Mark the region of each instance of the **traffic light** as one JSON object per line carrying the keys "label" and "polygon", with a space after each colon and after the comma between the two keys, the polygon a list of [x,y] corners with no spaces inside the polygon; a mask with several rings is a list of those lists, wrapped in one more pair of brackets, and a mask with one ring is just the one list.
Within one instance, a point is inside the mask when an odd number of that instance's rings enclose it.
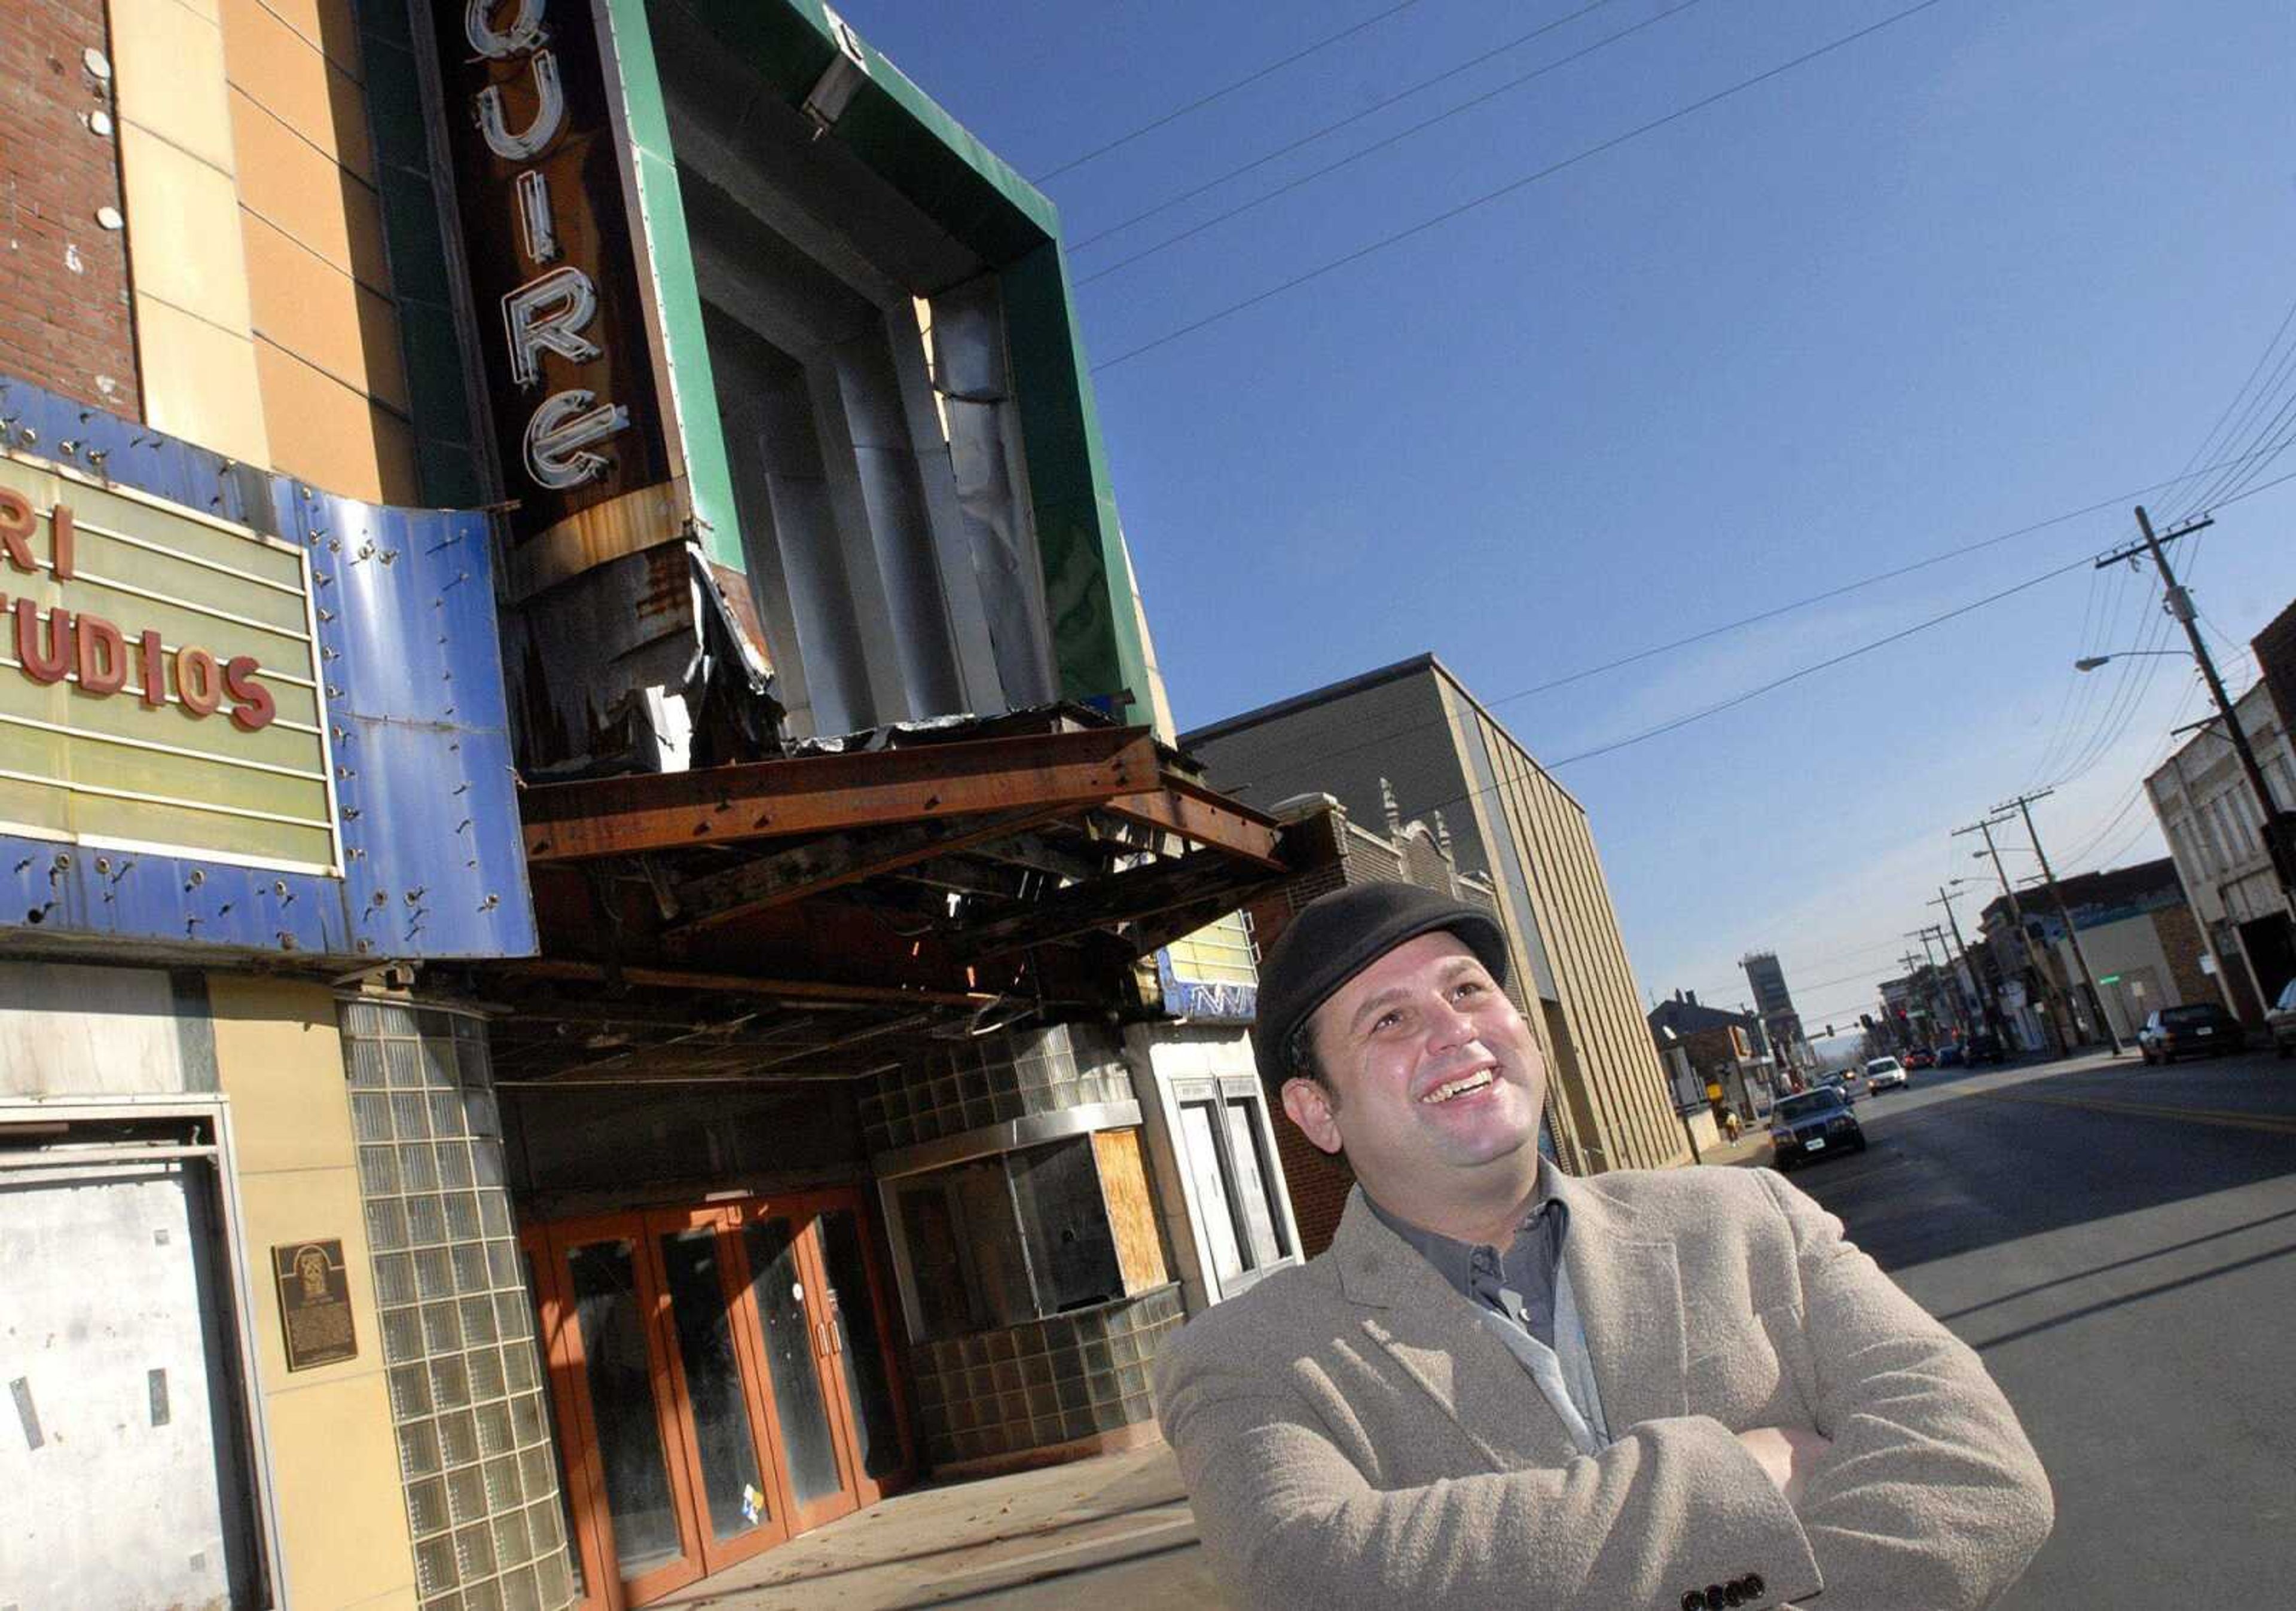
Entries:
{"label": "traffic light", "polygon": [[1833,1037],[1835,1034],[1834,1026],[1829,1023],[1825,1026],[1823,1037],[1830,1039]]}

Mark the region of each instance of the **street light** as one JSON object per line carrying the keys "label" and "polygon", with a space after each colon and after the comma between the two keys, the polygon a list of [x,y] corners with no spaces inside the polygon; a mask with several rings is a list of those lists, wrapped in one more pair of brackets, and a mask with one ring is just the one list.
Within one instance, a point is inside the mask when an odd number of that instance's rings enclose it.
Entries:
{"label": "street light", "polygon": [[2192,658],[2190,650],[2167,649],[2150,650],[2126,650],[2079,658],[2074,662],[2074,669],[2079,672],[2090,672],[2107,665],[2116,658],[2164,656],[2181,656]]}

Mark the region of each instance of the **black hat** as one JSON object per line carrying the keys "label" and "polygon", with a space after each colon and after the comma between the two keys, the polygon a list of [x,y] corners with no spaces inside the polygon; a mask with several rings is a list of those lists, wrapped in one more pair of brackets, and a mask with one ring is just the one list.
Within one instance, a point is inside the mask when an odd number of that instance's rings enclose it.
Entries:
{"label": "black hat", "polygon": [[1317,897],[1296,914],[1262,962],[1252,1042],[1263,1083],[1273,1092],[1289,1076],[1283,1049],[1294,1031],[1357,973],[1397,945],[1430,932],[1449,931],[1468,946],[1502,985],[1508,973],[1508,957],[1504,932],[1493,914],[1414,885],[1382,883],[1349,887]]}

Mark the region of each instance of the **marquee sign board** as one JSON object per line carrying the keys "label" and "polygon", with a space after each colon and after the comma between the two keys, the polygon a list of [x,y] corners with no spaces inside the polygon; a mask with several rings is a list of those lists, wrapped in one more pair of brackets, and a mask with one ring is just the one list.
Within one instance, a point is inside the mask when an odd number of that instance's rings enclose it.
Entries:
{"label": "marquee sign board", "polygon": [[341,866],[309,565],[303,548],[119,485],[102,485],[66,467],[12,450],[0,453],[0,833],[130,849],[193,853],[214,861],[331,874]]}
{"label": "marquee sign board", "polygon": [[447,103],[455,183],[500,462],[514,507],[509,516],[513,539],[524,540],[595,505],[673,478],[648,332],[651,329],[634,226],[633,184],[616,132],[608,62],[591,0],[433,0],[440,80]]}

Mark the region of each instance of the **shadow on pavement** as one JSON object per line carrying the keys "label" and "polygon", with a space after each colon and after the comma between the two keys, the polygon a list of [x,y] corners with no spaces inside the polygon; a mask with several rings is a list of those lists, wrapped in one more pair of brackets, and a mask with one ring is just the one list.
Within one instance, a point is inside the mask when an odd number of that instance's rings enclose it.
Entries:
{"label": "shadow on pavement", "polygon": [[[2269,1079],[2275,1066],[2268,1051],[2203,1067],[2259,1073],[2247,1092],[2251,1112],[2227,1124],[2215,1092],[2123,1059],[2090,1058],[1931,1080],[1912,1103],[1858,1103],[1871,1144],[1868,1152],[1795,1171],[1792,1180],[1844,1221],[1851,1238],[1889,1271],[1903,1270],[2057,1229],[2145,1210],[2296,1173],[2285,1124],[2296,1111],[2296,1081]],[[2103,1098],[2106,1090],[2141,1085],[2146,1112],[2125,1111]],[[2068,1101],[1987,1100],[1988,1090],[2013,1092],[2063,1092]],[[2177,1108],[2195,1110],[2193,1123],[2172,1116]]]}

